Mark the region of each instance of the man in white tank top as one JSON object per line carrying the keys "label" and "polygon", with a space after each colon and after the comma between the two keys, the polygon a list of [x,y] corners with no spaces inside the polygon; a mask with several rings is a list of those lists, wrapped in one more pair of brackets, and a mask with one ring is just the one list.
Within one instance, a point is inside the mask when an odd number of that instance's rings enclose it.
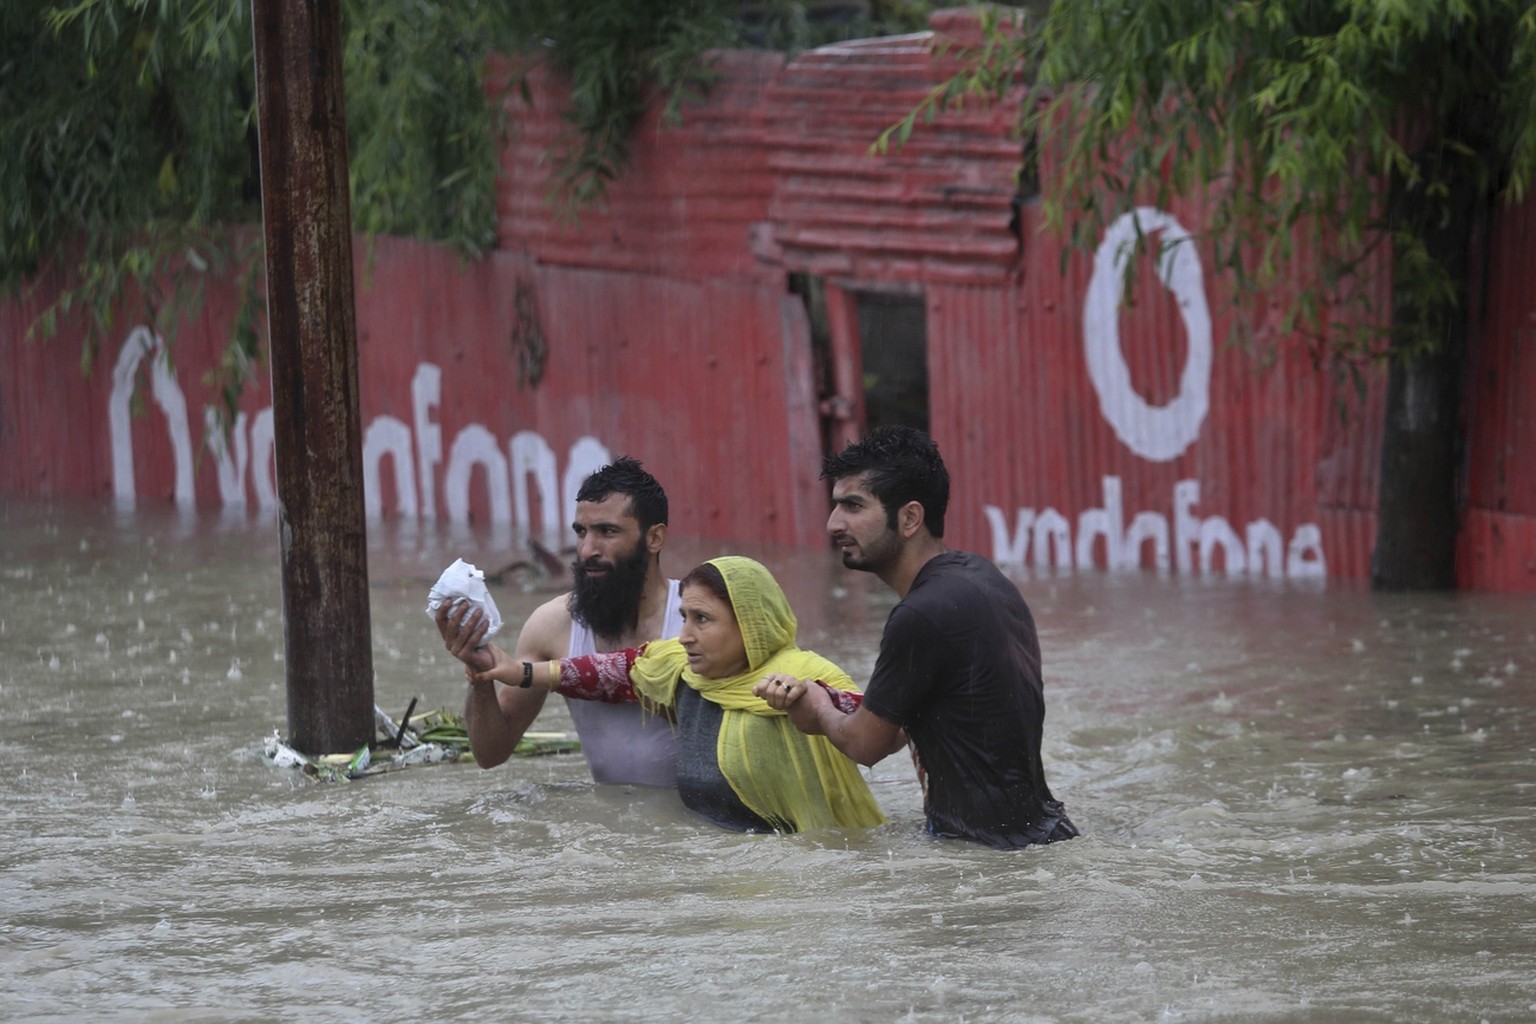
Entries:
{"label": "man in white tank top", "polygon": [[[670,722],[656,713],[644,711],[639,703],[606,703],[584,700],[567,700],[567,707],[575,725],[595,781],[602,783],[631,783],[659,786],[676,786],[676,738]],[[600,644],[589,625],[572,620],[568,656],[576,656],[621,649],[635,644]],[[683,620],[679,607],[678,579],[666,579],[667,591],[662,626],[652,639],[672,638],[680,634]]]}
{"label": "man in white tank top", "polygon": [[[667,536],[667,499],[659,483],[634,459],[623,457],[587,477],[577,495],[574,529],[577,541],[573,591],[540,605],[525,621],[511,658],[528,662],[550,661],[574,655],[621,650],[655,639],[675,637],[682,628],[676,581],[663,576],[659,557]],[[676,740],[670,721],[633,703],[613,704],[574,700],[567,703],[595,782],[666,786],[676,785]],[[540,711],[549,691],[542,685],[525,688],[488,683],[469,686],[464,717],[475,761],[484,769],[505,763]],[[491,655],[477,648],[484,622],[467,621],[467,609],[444,606],[437,618],[447,649],[474,668]]]}

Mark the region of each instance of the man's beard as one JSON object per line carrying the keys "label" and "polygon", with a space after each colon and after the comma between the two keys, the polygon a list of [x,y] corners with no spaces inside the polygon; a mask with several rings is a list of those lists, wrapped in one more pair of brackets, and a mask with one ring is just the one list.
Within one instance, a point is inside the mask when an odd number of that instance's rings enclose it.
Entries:
{"label": "man's beard", "polygon": [[[580,560],[572,563],[574,584],[569,606],[573,619],[589,628],[598,637],[617,639],[638,626],[641,597],[644,591],[650,554],[644,544],[637,543],[633,554],[614,562],[602,576],[587,575]],[[595,559],[589,564],[600,565],[601,561]]]}
{"label": "man's beard", "polygon": [[857,554],[845,551],[842,554],[842,562],[846,568],[878,574],[896,562],[900,555],[900,544],[893,529],[871,539],[867,546],[859,546]]}

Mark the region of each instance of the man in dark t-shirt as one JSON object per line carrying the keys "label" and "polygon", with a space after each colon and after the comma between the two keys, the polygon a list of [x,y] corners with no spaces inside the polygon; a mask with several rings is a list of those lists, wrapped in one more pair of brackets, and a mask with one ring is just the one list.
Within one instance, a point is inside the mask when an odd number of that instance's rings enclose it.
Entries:
{"label": "man in dark t-shirt", "polygon": [[1001,849],[1051,842],[1079,834],[1046,784],[1040,752],[1044,713],[1040,653],[1033,619],[1016,586],[984,558],[946,549],[941,542],[949,479],[935,445],[925,433],[911,428],[886,428],[826,460],[822,476],[833,480],[833,506],[827,526],[848,567],[875,573],[902,597],[887,619],[877,660],[861,705],[850,714],[841,710],[821,687],[800,680],[772,679],[758,685],[759,696],[788,712],[791,722],[805,733],[824,734],[851,759],[870,766],[911,740],[925,778],[926,827],[937,836],[970,838]]}

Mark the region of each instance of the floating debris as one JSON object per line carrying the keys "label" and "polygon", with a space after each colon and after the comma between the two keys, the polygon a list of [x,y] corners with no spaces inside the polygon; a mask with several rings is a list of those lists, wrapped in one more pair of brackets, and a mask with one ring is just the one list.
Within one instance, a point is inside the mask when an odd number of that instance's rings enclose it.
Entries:
{"label": "floating debris", "polygon": [[[318,781],[343,782],[369,777],[417,765],[455,763],[473,760],[463,718],[442,708],[412,717],[414,699],[399,722],[375,705],[375,723],[379,738],[354,752],[313,756],[303,754],[284,741],[275,730],[264,742],[264,755],[278,767],[300,769],[305,775]],[[514,750],[514,756],[525,757],[580,752],[580,741],[570,734],[561,732],[527,732]]]}

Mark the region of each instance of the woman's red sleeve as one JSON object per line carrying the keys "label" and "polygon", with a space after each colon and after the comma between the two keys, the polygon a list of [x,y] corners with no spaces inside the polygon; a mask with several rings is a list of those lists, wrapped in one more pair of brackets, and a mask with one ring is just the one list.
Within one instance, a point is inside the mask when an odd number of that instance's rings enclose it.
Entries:
{"label": "woman's red sleeve", "polygon": [[815,680],[816,684],[820,686],[830,695],[833,705],[844,714],[851,714],[855,712],[862,702],[862,693],[838,689],[830,686],[821,680]]}
{"label": "woman's red sleeve", "polygon": [[628,672],[644,648],[630,648],[618,651],[599,653],[561,659],[559,684],[556,691],[567,698],[613,703],[632,702],[638,700]]}

